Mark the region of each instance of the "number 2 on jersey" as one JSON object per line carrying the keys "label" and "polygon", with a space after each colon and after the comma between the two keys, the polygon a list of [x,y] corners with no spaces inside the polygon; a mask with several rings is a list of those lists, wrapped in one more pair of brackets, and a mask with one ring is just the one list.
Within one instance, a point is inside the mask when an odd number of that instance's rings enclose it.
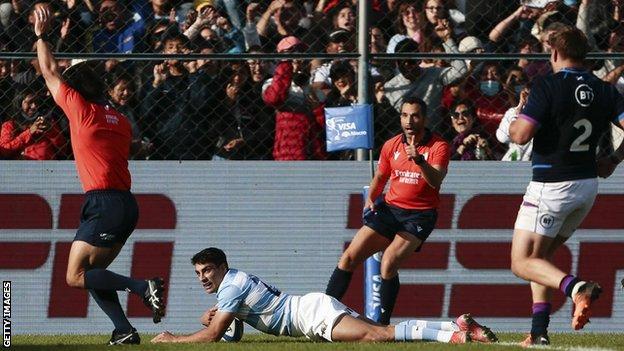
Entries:
{"label": "number 2 on jersey", "polygon": [[572,143],[570,147],[570,152],[584,152],[589,150],[589,144],[582,144],[591,136],[592,130],[592,125],[590,121],[584,118],[575,122],[573,126],[577,129],[583,129],[583,133],[575,139]]}

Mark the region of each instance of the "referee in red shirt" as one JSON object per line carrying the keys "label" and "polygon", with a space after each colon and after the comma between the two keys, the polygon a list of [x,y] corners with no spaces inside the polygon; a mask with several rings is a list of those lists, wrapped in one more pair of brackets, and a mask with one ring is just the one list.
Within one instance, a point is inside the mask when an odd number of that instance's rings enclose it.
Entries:
{"label": "referee in red shirt", "polygon": [[108,315],[115,327],[109,344],[140,344],[140,337],[128,320],[119,302],[117,291],[125,290],[139,295],[153,312],[153,322],[158,323],[164,314],[164,305],[162,300],[163,284],[162,279],[137,280],[114,273],[106,269],[116,257],[135,227],[138,219],[138,209],[136,201],[130,191],[131,179],[127,162],[132,136],[131,127],[127,118],[112,108],[104,96],[105,86],[91,64],[86,61],[70,68],[61,76],[57,69],[57,64],[46,41],[46,35],[50,26],[49,6],[36,5],[35,16],[36,51],[43,77],[54,100],[63,110],[69,121],[72,147],[78,173],[83,189],[86,193],[81,212],[80,224],[70,251],[66,279],[68,285],[77,288],[88,289],[100,308]]}
{"label": "referee in red shirt", "polygon": [[[434,228],[437,218],[440,186],[447,172],[450,156],[450,145],[438,135],[425,128],[427,107],[424,101],[416,97],[406,97],[402,103],[400,120],[403,132],[385,142],[381,151],[377,172],[371,182],[368,197],[365,202],[364,225],[356,234],[349,246],[343,254],[328,283],[325,293],[340,300],[348,288],[354,269],[370,256],[379,251],[384,250],[381,265],[381,285],[380,289],[381,307],[380,323],[388,326],[399,288],[398,270],[402,262],[423,244]],[[376,199],[381,195],[389,179],[390,183],[388,191],[383,199]]]}

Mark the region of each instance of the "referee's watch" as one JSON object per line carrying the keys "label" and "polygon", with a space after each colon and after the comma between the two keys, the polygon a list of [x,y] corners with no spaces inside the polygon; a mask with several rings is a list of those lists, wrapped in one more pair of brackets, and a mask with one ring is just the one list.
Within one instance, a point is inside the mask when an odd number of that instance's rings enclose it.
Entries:
{"label": "referee's watch", "polygon": [[421,154],[419,154],[417,158],[414,159],[414,162],[418,165],[424,165],[422,164],[426,163],[425,157]]}
{"label": "referee's watch", "polygon": [[36,40],[39,40],[40,39],[44,41],[45,42],[49,42],[49,35],[48,37],[47,33],[43,33],[40,35],[36,36]]}

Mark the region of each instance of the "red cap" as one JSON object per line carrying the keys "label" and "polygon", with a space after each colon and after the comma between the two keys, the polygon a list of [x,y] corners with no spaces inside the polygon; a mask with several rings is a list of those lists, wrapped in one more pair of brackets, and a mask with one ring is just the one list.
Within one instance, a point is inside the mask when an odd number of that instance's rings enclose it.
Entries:
{"label": "red cap", "polygon": [[279,53],[284,52],[291,51],[297,48],[297,47],[301,48],[305,47],[305,44],[298,38],[294,36],[289,36],[284,38],[278,43],[277,48],[277,52]]}

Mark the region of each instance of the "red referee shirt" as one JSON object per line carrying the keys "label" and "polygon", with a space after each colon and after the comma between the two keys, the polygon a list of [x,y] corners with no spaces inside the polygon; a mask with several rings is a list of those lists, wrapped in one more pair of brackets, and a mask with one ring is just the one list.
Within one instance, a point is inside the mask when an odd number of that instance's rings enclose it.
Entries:
{"label": "red referee shirt", "polygon": [[[439,203],[439,189],[432,188],[422,177],[420,166],[416,165],[413,161],[408,159],[405,149],[407,145],[404,141],[404,135],[400,134],[390,139],[383,145],[377,171],[389,177],[390,185],[385,197],[386,203],[404,209],[430,209],[437,208]],[[437,134],[431,134],[430,138],[422,145],[417,146],[417,151],[422,154],[429,164],[433,166],[439,165],[447,169],[450,158],[450,145]]]}
{"label": "red referee shirt", "polygon": [[128,159],[132,137],[131,126],[126,117],[107,105],[96,104],[85,100],[78,92],[63,82],[55,98],[56,103],[62,108],[70,123],[71,141],[79,177],[84,191],[113,189],[120,190],[130,190],[131,184],[131,178],[128,168]]}

